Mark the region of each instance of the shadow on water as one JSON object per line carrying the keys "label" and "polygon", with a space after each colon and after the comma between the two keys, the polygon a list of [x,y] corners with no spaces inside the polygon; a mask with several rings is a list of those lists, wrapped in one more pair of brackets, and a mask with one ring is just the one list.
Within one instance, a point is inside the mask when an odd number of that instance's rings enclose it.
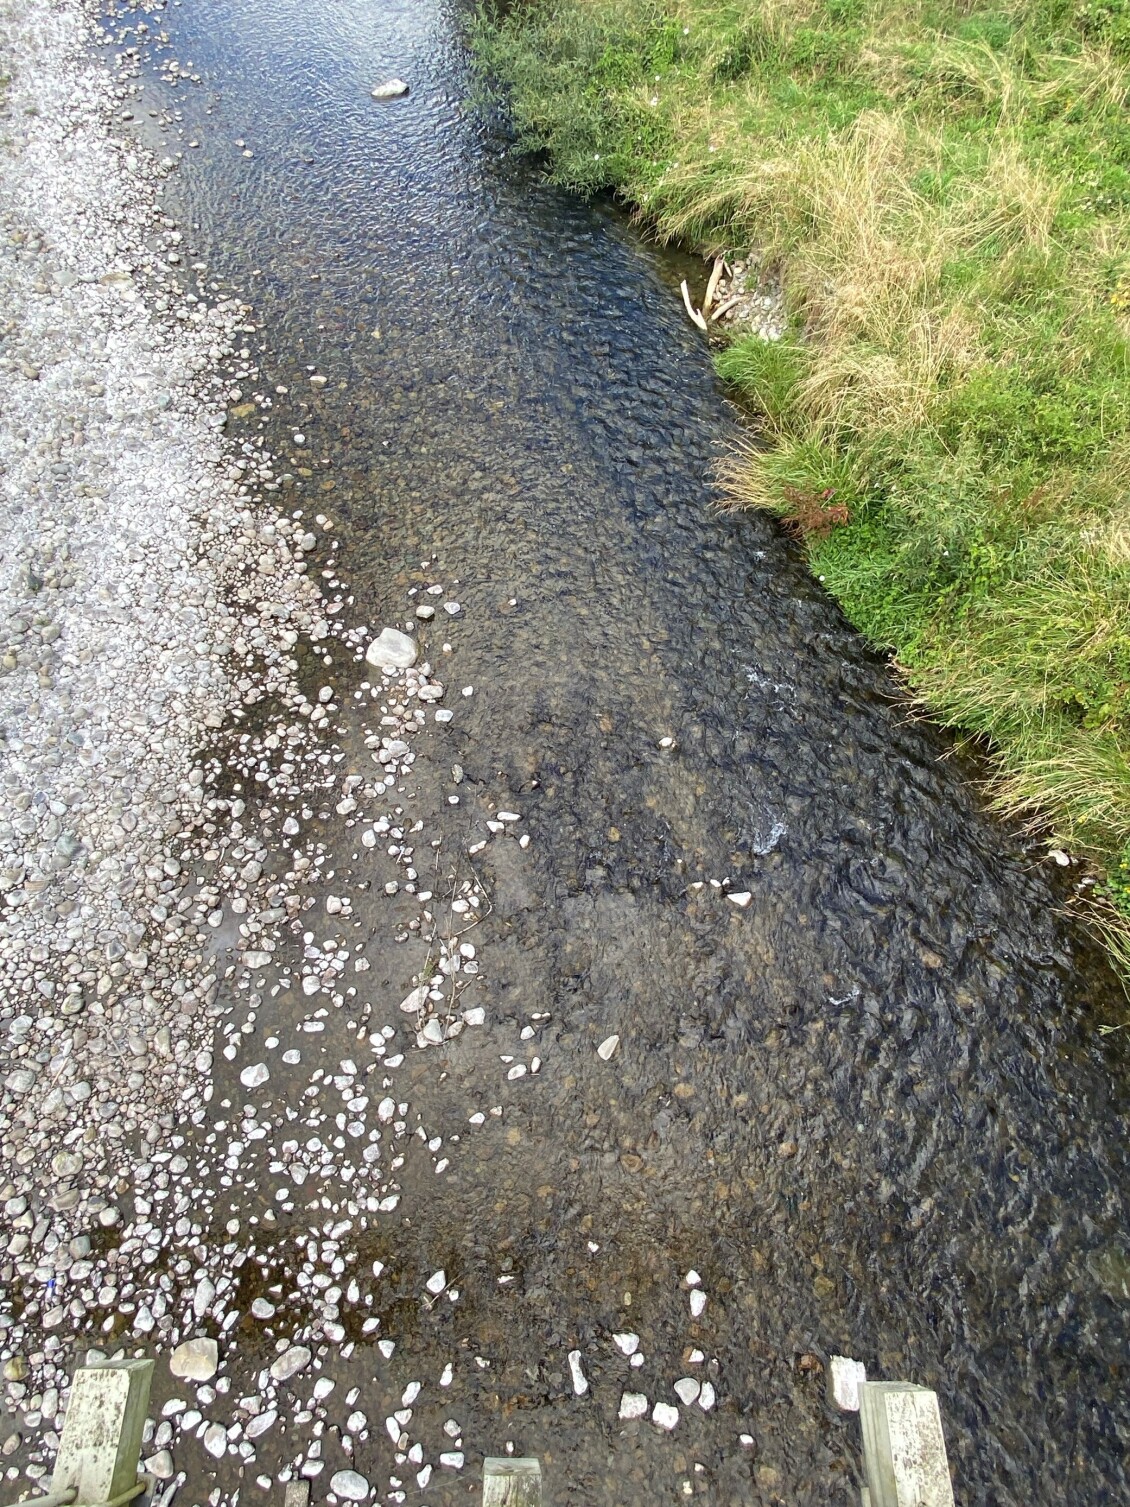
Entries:
{"label": "shadow on water", "polygon": [[[907,1376],[939,1388],[961,1502],[990,1504],[1126,1501],[1125,1080],[1091,1031],[1118,988],[1025,848],[981,811],[937,733],[909,717],[892,683],[765,519],[718,514],[708,476],[735,423],[671,289],[670,268],[611,208],[571,200],[513,162],[461,105],[468,85],[454,17],[441,1],[188,0],[161,18],[204,84],[173,97],[193,138],[172,197],[208,266],[254,299],[272,380],[291,389],[266,432],[299,480],[291,500],[337,519],[358,621],[396,620],[428,554],[459,584],[458,674],[477,691],[442,735],[443,761],[465,767],[460,821],[513,803],[534,842],[495,844],[482,858],[491,898],[487,1017],[503,1026],[550,1011],[535,1040],[546,1066],[512,1096],[511,1140],[465,1144],[443,1192],[420,1181],[412,1226],[386,1238],[425,1261],[444,1246],[465,1293],[457,1315],[396,1309],[406,1352],[425,1367],[459,1341],[494,1350],[496,1369],[465,1408],[469,1449],[497,1450],[501,1418],[521,1451],[553,1460],[555,1502],[645,1502],[703,1494],[718,1502],[849,1502],[857,1428],[827,1410],[811,1355],[857,1354],[875,1375]],[[630,1327],[650,1354],[702,1345],[721,1399],[711,1419],[687,1418],[675,1439],[614,1420],[622,1375],[593,1361],[594,1391],[614,1404],[572,1398],[564,1351]],[[416,1084],[434,1120],[463,1125],[500,1050],[490,1031],[448,1053],[446,1081]],[[677,1278],[694,1264],[711,1296],[706,1319],[692,1323]],[[368,90],[393,74],[411,81],[408,99],[379,105]],[[712,878],[754,895],[745,912],[721,899]],[[613,1030],[623,1045],[610,1069],[592,1051]],[[452,1502],[467,1486],[437,1480],[426,1499]]]}

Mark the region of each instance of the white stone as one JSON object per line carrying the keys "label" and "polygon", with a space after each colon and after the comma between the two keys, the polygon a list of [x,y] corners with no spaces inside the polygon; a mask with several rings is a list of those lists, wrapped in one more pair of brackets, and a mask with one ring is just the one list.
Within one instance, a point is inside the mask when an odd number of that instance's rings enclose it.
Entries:
{"label": "white stone", "polygon": [[347,1469],[335,1472],[330,1479],[330,1489],[337,1496],[351,1502],[362,1502],[368,1498],[371,1489],[366,1478],[354,1470]]}
{"label": "white stone", "polygon": [[418,1013],[425,1008],[429,991],[429,984],[423,984],[410,992],[401,1002],[399,1008],[406,1013]]}
{"label": "white stone", "polygon": [[389,100],[402,97],[408,94],[409,90],[408,84],[398,78],[394,78],[384,83],[374,86],[371,91],[371,97],[378,100]]}
{"label": "white stone", "polygon": [[714,1406],[716,1399],[715,1389],[711,1383],[708,1381],[703,1383],[701,1389],[698,1399],[698,1404],[703,1411],[708,1411]]}
{"label": "white stone", "polygon": [[277,1420],[278,1414],[276,1409],[270,1409],[255,1416],[248,1421],[245,1431],[248,1438],[253,1439],[263,1435]]}
{"label": "white stone", "polygon": [[175,1348],[170,1356],[169,1365],[172,1375],[179,1378],[203,1382],[212,1379],[218,1367],[218,1346],[215,1339],[200,1337],[185,1342]]}
{"label": "white stone", "polygon": [[222,1425],[211,1423],[205,1431],[203,1439],[204,1448],[215,1458],[220,1459],[227,1450],[227,1432]]}
{"label": "white stone", "polygon": [[652,1414],[652,1421],[660,1428],[668,1432],[673,1430],[678,1423],[680,1415],[677,1407],[661,1402],[656,1402]]}
{"label": "white stone", "polygon": [[859,1389],[867,1379],[865,1366],[861,1362],[839,1355],[831,1355],[827,1383],[829,1401],[841,1412],[858,1412],[860,1407]]}
{"label": "white stone", "polygon": [[699,1289],[693,1289],[689,1296],[689,1303],[691,1316],[696,1319],[701,1317],[707,1305],[706,1295]]}
{"label": "white stone", "polygon": [[729,892],[727,898],[740,909],[744,909],[749,906],[753,898],[751,892]]}
{"label": "white stone", "polygon": [[172,1477],[174,1466],[173,1457],[169,1450],[165,1449],[157,1452],[143,1461],[145,1471],[159,1480],[167,1480]]}
{"label": "white stone", "polygon": [[589,1383],[584,1374],[581,1364],[581,1350],[573,1350],[568,1353],[568,1361],[574,1393],[578,1396],[584,1395],[589,1389]]}
{"label": "white stone", "polygon": [[447,1279],[444,1270],[440,1269],[433,1273],[427,1280],[425,1284],[427,1290],[434,1295],[441,1293],[445,1288]]}
{"label": "white stone", "polygon": [[387,666],[395,668],[409,668],[415,664],[418,654],[418,646],[415,639],[395,628],[384,627],[378,637],[369,644],[365,657],[370,666],[379,668]]}
{"label": "white stone", "polygon": [[263,1085],[270,1077],[269,1068],[263,1063],[256,1063],[244,1068],[240,1074],[240,1082],[245,1088],[253,1089]]}
{"label": "white stone", "polygon": [[633,1332],[623,1332],[621,1333],[614,1333],[612,1337],[615,1345],[622,1355],[629,1357],[635,1354],[639,1347],[640,1341],[639,1335]]}
{"label": "white stone", "polygon": [[620,1041],[619,1034],[613,1034],[603,1040],[597,1047],[597,1054],[600,1059],[607,1062],[616,1051]]}
{"label": "white stone", "polygon": [[689,1406],[697,1400],[701,1390],[701,1386],[697,1379],[685,1376],[674,1383],[674,1389],[683,1404]]}
{"label": "white stone", "polygon": [[648,1410],[648,1399],[644,1394],[632,1393],[624,1393],[621,1399],[618,1416],[620,1420],[630,1420],[645,1417]]}
{"label": "white stone", "polygon": [[277,1381],[285,1381],[294,1377],[308,1366],[312,1357],[310,1349],[301,1345],[292,1345],[274,1360],[270,1368],[270,1376]]}

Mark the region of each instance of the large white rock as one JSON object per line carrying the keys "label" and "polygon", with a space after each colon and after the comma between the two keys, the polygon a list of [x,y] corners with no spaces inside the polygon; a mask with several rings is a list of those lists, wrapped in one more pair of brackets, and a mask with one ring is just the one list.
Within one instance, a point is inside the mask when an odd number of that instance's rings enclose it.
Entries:
{"label": "large white rock", "polygon": [[277,1381],[286,1381],[298,1374],[310,1363],[312,1357],[310,1348],[300,1345],[293,1345],[276,1358],[270,1368],[270,1376]]}
{"label": "large white rock", "polygon": [[387,100],[402,97],[408,94],[409,90],[408,84],[402,80],[395,78],[384,83],[374,86],[371,91],[371,97],[378,100]]}
{"label": "large white rock", "polygon": [[169,1362],[171,1373],[178,1378],[196,1381],[208,1381],[214,1376],[218,1367],[218,1346],[215,1339],[200,1337],[185,1342],[174,1349]]}
{"label": "large white rock", "polygon": [[353,1470],[347,1469],[335,1472],[330,1481],[331,1491],[339,1497],[352,1502],[362,1502],[368,1498],[370,1490],[369,1484],[365,1477]]}
{"label": "large white rock", "polygon": [[366,652],[366,660],[369,665],[378,668],[389,666],[397,668],[409,668],[415,664],[418,653],[418,647],[415,639],[396,629],[386,626],[370,644]]}
{"label": "large white rock", "polygon": [[629,1393],[624,1393],[621,1399],[618,1416],[620,1420],[629,1420],[638,1419],[646,1416],[648,1409],[648,1400],[645,1394]]}

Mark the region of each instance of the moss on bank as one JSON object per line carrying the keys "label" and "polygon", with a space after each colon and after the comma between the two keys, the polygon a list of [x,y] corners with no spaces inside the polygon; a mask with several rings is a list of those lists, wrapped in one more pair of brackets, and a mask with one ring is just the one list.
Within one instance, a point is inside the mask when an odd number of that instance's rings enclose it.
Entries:
{"label": "moss on bank", "polygon": [[1089,855],[1108,876],[1098,915],[1124,965],[1130,964],[1130,30],[1130,0],[1027,0],[1001,9],[897,0],[524,0],[476,19],[473,42],[481,78],[505,98],[523,149],[546,153],[553,178],[583,192],[612,189],[648,217],[659,233],[708,251],[753,249],[783,272],[790,331],[778,345],[742,336],[718,355],[718,371],[760,406],[771,443],[733,459],[725,479],[735,501],[799,519],[833,496],[844,524],[809,536],[811,564],[869,639],[891,652],[938,719],[992,741],[998,802],[1047,823],[1055,839]]}

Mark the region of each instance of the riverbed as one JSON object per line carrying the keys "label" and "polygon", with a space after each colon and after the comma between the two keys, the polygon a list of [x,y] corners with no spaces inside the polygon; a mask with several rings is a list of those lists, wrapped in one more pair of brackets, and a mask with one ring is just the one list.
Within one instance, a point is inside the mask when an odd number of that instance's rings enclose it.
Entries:
{"label": "riverbed", "polygon": [[[349,1469],[375,1500],[449,1504],[475,1491],[483,1454],[539,1455],[550,1502],[850,1503],[859,1499],[858,1421],[828,1406],[824,1370],[833,1352],[938,1390],[960,1503],[1116,1502],[1126,1496],[1126,1092],[1119,1036],[1099,1037],[1119,986],[1069,915],[1070,878],[982,809],[961,755],[919,716],[769,520],[720,513],[711,471],[741,431],[677,297],[682,268],[648,245],[611,205],[587,205],[549,188],[471,108],[457,13],[443,4],[188,0],[107,20],[108,57],[139,46],[127,135],[174,160],[164,203],[183,233],[185,285],[250,304],[257,375],[232,379],[226,443],[267,448],[276,459],[268,501],[318,531],[309,560],[351,637],[305,639],[296,651],[306,697],[327,707],[334,740],[308,783],[286,768],[285,716],[267,695],[231,733],[215,783],[262,833],[262,867],[312,900],[251,963],[239,909],[218,901],[213,941],[221,1009],[206,1105],[154,1154],[123,1161],[122,1224],[99,1234],[96,1256],[123,1271],[139,1220],[160,1232],[159,1255],[109,1307],[109,1340],[158,1354],[150,1450],[185,1501],[272,1501],[296,1473],[321,1497]],[[420,656],[408,677],[365,662],[363,645],[385,623],[412,633]],[[169,1375],[167,1353],[194,1335],[217,1338],[220,1374],[195,1386]],[[398,75],[408,96],[377,102],[370,89]],[[62,1322],[69,1351],[85,1349],[90,1326]],[[647,1416],[621,1420],[624,1393],[647,1397]],[[137,1329],[159,1287],[165,1324]],[[670,1432],[650,1420],[657,1401],[679,1408]]]}

